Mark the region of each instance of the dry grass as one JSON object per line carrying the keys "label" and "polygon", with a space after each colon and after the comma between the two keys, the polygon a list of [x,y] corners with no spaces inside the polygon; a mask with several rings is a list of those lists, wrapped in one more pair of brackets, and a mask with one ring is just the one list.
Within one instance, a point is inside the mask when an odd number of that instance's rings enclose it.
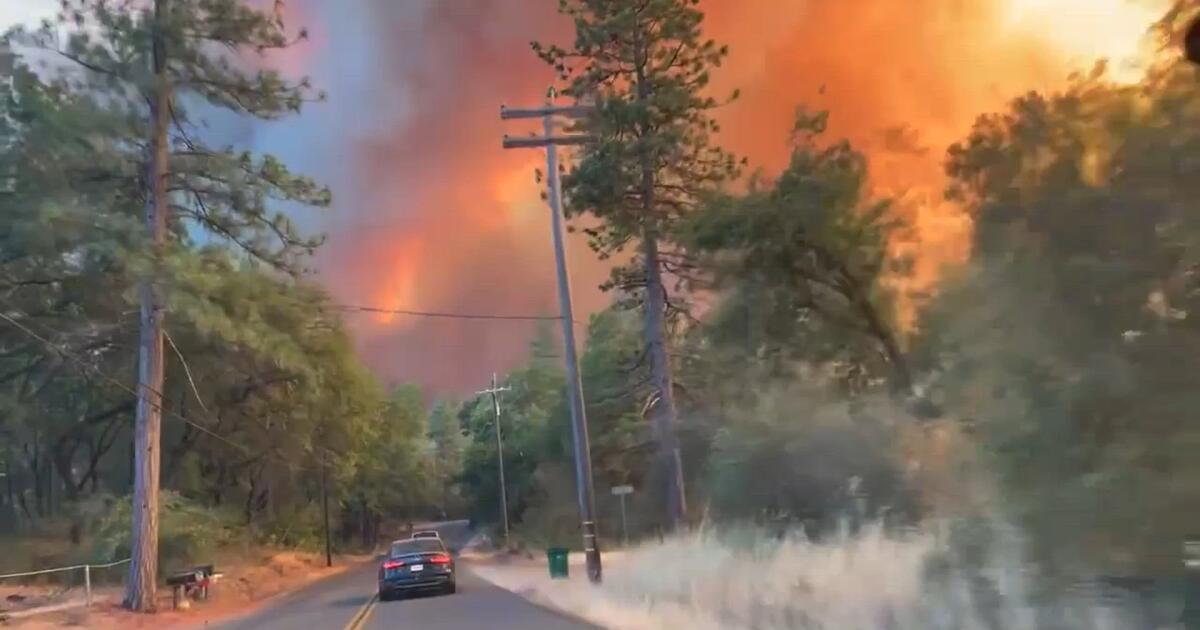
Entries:
{"label": "dry grass", "polygon": [[702,532],[642,546],[608,559],[604,584],[597,591],[579,577],[557,582],[549,580],[543,567],[482,566],[479,573],[500,586],[609,628],[648,630],[655,628],[687,628],[691,630],[964,630],[1031,629],[1046,627],[1046,614],[1055,613],[1054,627],[1066,630],[1146,630],[1141,626],[1119,620],[1111,611],[1094,609],[1079,602],[1057,605],[1053,611],[1034,606],[1018,555],[998,550],[984,572],[967,572],[947,564],[943,538],[928,532],[890,537],[877,528],[818,545],[797,535],[783,540],[769,539],[752,531],[726,533]]}

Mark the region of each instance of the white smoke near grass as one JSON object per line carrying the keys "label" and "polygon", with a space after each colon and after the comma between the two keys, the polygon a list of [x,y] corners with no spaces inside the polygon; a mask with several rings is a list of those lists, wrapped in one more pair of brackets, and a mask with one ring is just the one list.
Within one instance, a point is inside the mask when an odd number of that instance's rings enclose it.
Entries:
{"label": "white smoke near grass", "polygon": [[1050,597],[1039,591],[1021,559],[1020,544],[1014,533],[993,525],[987,527],[986,553],[959,550],[963,532],[950,525],[891,534],[878,526],[867,526],[854,535],[844,532],[815,543],[798,532],[776,538],[756,529],[708,530],[647,544],[608,556],[603,585],[590,587],[578,566],[570,580],[551,581],[542,566],[482,565],[477,571],[486,579],[547,606],[566,611],[603,627],[626,630],[673,628],[699,630],[981,630],[1053,628],[1057,630],[1145,630],[1147,626],[1121,611],[1103,607],[1079,593]]}

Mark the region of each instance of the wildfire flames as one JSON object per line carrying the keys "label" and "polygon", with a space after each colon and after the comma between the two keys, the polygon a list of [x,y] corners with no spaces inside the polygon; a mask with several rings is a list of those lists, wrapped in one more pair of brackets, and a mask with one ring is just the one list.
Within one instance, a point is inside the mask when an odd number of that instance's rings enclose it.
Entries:
{"label": "wildfire flames", "polygon": [[[831,109],[831,134],[851,139],[870,156],[876,192],[894,196],[913,227],[894,247],[914,258],[914,271],[901,288],[922,290],[934,287],[942,266],[963,260],[969,253],[970,222],[960,210],[942,201],[944,148],[965,134],[974,118],[1028,90],[1060,87],[1072,71],[1088,69],[1098,58],[1109,57],[1114,79],[1135,79],[1147,29],[1166,8],[1166,0],[703,0],[708,35],[731,46],[729,62],[716,73],[716,91],[740,90],[743,97],[720,112],[723,130],[719,141],[768,173],[777,172],[786,161],[788,132],[797,105]],[[531,173],[541,158],[536,152],[501,152],[500,135],[525,131],[500,124],[497,106],[538,103],[552,77],[528,50],[528,40],[570,41],[570,25],[554,13],[554,1],[474,0],[467,2],[373,0],[365,3],[373,51],[371,88],[380,125],[347,141],[346,151],[357,166],[351,193],[338,188],[341,226],[331,228],[332,243],[322,267],[340,300],[389,308],[483,312],[552,312],[554,291],[547,216]],[[358,322],[369,359],[385,374],[454,389],[465,385],[457,357],[471,356],[481,378],[522,358],[529,328],[499,331],[468,322],[431,321],[381,315]],[[577,238],[571,244],[579,312],[595,310],[607,301],[593,289],[608,271]],[[308,0],[308,13],[321,14],[324,3]],[[332,48],[336,32],[320,38]]]}

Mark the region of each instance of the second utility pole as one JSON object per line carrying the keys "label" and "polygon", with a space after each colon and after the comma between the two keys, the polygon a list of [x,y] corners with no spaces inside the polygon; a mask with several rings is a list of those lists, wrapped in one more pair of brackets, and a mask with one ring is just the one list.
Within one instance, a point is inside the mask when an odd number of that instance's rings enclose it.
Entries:
{"label": "second utility pole", "polygon": [[509,546],[510,538],[509,512],[508,510],[501,428],[501,411],[498,394],[503,391],[509,391],[511,387],[498,388],[496,373],[493,373],[491,388],[476,393],[479,394],[491,394],[495,415],[495,428],[497,447],[499,496],[506,550]]}
{"label": "second utility pole", "polygon": [[547,157],[548,202],[551,210],[552,228],[567,378],[567,390],[572,422],[577,489],[588,577],[594,584],[602,580],[601,558],[597,536],[593,482],[588,431],[581,380],[577,359],[570,282],[565,253],[565,241],[562,212],[562,198],[556,147],[560,145],[583,144],[589,141],[587,137],[575,135],[555,136],[555,116],[578,118],[586,117],[591,110],[588,106],[554,106],[552,93],[545,107],[533,109],[511,109],[501,106],[501,120],[539,118],[543,120],[544,136],[519,138],[504,136],[503,148],[545,148]]}

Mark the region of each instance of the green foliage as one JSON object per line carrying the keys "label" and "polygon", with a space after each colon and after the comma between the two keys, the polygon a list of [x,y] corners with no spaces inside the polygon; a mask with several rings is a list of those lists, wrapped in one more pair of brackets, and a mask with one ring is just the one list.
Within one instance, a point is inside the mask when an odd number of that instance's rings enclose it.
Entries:
{"label": "green foliage", "polygon": [[[161,497],[159,563],[170,570],[178,570],[199,564],[213,562],[214,556],[220,549],[237,541],[246,539],[246,533],[235,512],[217,509],[190,501],[168,490]],[[96,497],[96,504],[103,513],[95,527],[95,552],[93,558],[114,561],[129,557],[129,541],[131,502],[126,498]]]}
{"label": "green foliage", "polygon": [[721,295],[715,312],[706,318],[704,336],[712,353],[721,355],[712,367],[728,378],[745,371],[748,364],[757,378],[776,379],[790,375],[799,361],[830,367],[850,392],[861,391],[886,378],[906,392],[912,384],[892,315],[887,275],[898,270],[900,262],[887,252],[888,238],[899,225],[886,202],[867,198],[867,159],[846,142],[821,143],[827,113],[810,114],[802,108],[797,115],[793,150],[789,166],[771,183],[756,177],[745,195],[716,195],[682,227],[683,241],[712,277],[712,288]]}
{"label": "green foliage", "polygon": [[[562,0],[559,10],[575,24],[576,38],[572,48],[533,43],[535,53],[558,72],[565,83],[564,93],[596,106],[596,113],[578,127],[596,139],[581,149],[577,165],[563,181],[569,214],[590,213],[602,220],[596,228],[586,228],[593,249],[604,259],[640,238],[669,238],[673,224],[695,206],[701,196],[737,173],[737,164],[731,156],[710,142],[710,135],[719,129],[710,112],[721,104],[705,93],[712,72],[728,53],[727,48],[702,37],[703,13],[689,0],[651,0],[637,4],[612,0]],[[614,274],[614,287],[629,290],[640,286],[628,270]],[[665,257],[658,263],[669,267],[673,261]]]}
{"label": "green foliage", "polygon": [[[162,18],[168,80],[174,94],[169,121],[170,245],[158,253],[147,247],[143,235],[148,96],[155,85],[150,72],[152,11],[141,5],[97,0],[66,0],[58,20],[35,33],[13,32],[12,40],[45,49],[62,61],[37,74],[20,65],[0,82],[0,211],[7,220],[0,234],[0,309],[11,320],[0,327],[0,456],[13,489],[0,500],[22,528],[73,510],[70,504],[89,495],[127,493],[137,336],[136,287],[143,278],[154,277],[167,301],[167,380],[164,385],[163,482],[187,503],[237,515],[242,527],[282,544],[310,544],[318,532],[322,474],[327,468],[334,518],[349,520],[401,514],[426,500],[425,411],[418,400],[393,401],[360,362],[335,307],[305,273],[308,257],[323,239],[300,234],[285,212],[298,206],[327,207],[330,192],[307,177],[291,173],[277,158],[206,143],[205,117],[219,108],[267,120],[294,113],[318,96],[304,79],[292,83],[273,70],[249,70],[244,57],[291,44],[278,14],[232,0],[175,0]],[[415,487],[396,488],[385,482],[381,458],[411,473]],[[355,513],[346,506],[353,501],[369,508]]]}
{"label": "green foliage", "polygon": [[[587,408],[596,483],[601,488],[612,485],[635,484],[641,486],[649,464],[650,433],[641,412],[651,394],[649,371],[642,348],[640,323],[635,314],[616,308],[609,308],[594,315],[589,322],[587,345],[580,359],[582,377],[587,386],[584,393]],[[569,437],[569,426],[563,425],[562,432]]]}
{"label": "green foliage", "polygon": [[435,405],[429,414],[428,438],[431,444],[431,463],[434,473],[432,482],[436,500],[445,514],[458,514],[465,508],[459,478],[464,466],[465,454],[470,439],[463,429],[453,405],[443,401]]}
{"label": "green foliage", "polygon": [[1078,78],[1068,90],[1053,94],[1031,94],[1016,100],[1007,112],[980,117],[969,137],[951,149],[947,170],[954,179],[951,194],[971,207],[977,226],[974,262],[942,295],[923,323],[925,362],[938,373],[937,390],[983,441],[1011,497],[1013,509],[1034,534],[1035,555],[1051,568],[1094,566],[1127,571],[1172,570],[1178,566],[1179,542],[1200,506],[1194,455],[1200,436],[1190,415],[1198,401],[1187,375],[1194,371],[1198,346],[1195,279],[1197,224],[1194,218],[1197,153],[1200,149],[1200,97],[1193,69],[1171,61],[1154,68],[1139,85],[1108,84],[1102,72]]}
{"label": "green foliage", "polygon": [[387,512],[411,512],[432,503],[436,489],[433,484],[436,479],[427,472],[433,466],[426,445],[428,418],[424,400],[418,387],[410,385],[398,388],[391,393],[378,423],[372,429],[362,455],[363,465],[348,489],[371,512],[381,515]]}
{"label": "green foliage", "polygon": [[[511,520],[518,523],[527,506],[542,500],[541,491],[533,477],[539,463],[550,458],[560,459],[568,454],[569,424],[566,420],[565,380],[548,336],[548,329],[544,327],[530,348],[533,357],[527,365],[509,375],[500,385],[512,389],[501,394],[502,430],[508,502]],[[474,521],[499,523],[500,519],[497,452],[494,409],[490,398],[479,397],[463,404],[459,416],[469,438],[465,452],[460,480],[468,505],[468,513]]]}
{"label": "green foliage", "polygon": [[[752,406],[736,413],[717,435],[709,465],[710,494],[716,515],[728,519],[758,520],[762,522],[803,523],[811,535],[834,529],[840,519],[849,517],[876,518],[888,513],[890,517],[911,518],[912,503],[897,448],[899,423],[907,420],[890,406],[879,400],[847,401],[816,389],[784,385],[758,395]],[[864,505],[855,505],[860,497]]]}
{"label": "green foliage", "polygon": [[[278,10],[262,11],[237,0],[175,0],[165,4],[165,14],[159,17],[168,85],[173,93],[169,130],[169,184],[172,228],[177,241],[185,244],[197,234],[205,234],[203,241],[224,243],[253,260],[290,274],[301,274],[305,255],[311,254],[323,239],[300,235],[289,217],[277,207],[280,202],[316,207],[329,206],[330,191],[309,178],[293,174],[274,156],[256,156],[230,146],[216,147],[205,143],[203,114],[221,109],[266,120],[298,113],[304,103],[321,98],[306,78],[290,81],[272,69],[246,70],[245,57],[287,47],[307,36],[302,29],[296,37],[288,36]],[[87,117],[103,123],[99,128],[109,143],[70,141],[69,148],[108,159],[84,165],[85,182],[99,177],[107,185],[121,187],[137,209],[144,201],[141,169],[145,139],[150,136],[145,112],[156,82],[152,72],[154,10],[108,0],[65,0],[56,19],[35,33],[16,33],[17,39],[48,50],[77,66],[56,74],[54,88],[91,104]],[[97,137],[96,132],[82,134],[82,138]]]}

